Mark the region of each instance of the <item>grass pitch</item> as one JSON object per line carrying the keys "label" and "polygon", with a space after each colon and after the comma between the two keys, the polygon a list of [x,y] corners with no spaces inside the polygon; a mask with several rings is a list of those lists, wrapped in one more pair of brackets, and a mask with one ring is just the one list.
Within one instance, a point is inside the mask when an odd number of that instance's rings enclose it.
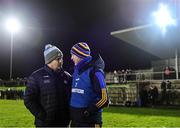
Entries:
{"label": "grass pitch", "polygon": [[16,90],[18,91],[19,90],[25,90],[25,87],[24,86],[16,87],[6,87],[0,86],[0,90],[9,90],[7,89]]}
{"label": "grass pitch", "polygon": [[[103,126],[106,127],[180,127],[180,110],[176,109],[167,109],[147,108],[134,108],[128,107],[130,108],[124,107],[109,107],[109,108],[103,110]],[[26,109],[24,105],[22,100],[0,100],[0,127],[32,127],[34,126],[33,121],[34,119],[30,112]]]}

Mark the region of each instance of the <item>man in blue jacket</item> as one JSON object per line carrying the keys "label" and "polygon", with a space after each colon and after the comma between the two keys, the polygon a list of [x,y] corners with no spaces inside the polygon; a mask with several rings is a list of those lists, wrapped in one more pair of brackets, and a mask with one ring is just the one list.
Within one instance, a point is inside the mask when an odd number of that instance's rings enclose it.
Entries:
{"label": "man in blue jacket", "polygon": [[75,66],[74,70],[72,86],[71,95],[70,107],[71,125],[73,127],[101,127],[102,125],[102,108],[108,105],[108,99],[105,80],[103,69],[104,69],[104,62],[100,56],[97,60],[93,60],[90,54],[90,49],[86,42],[81,42],[74,45],[71,50],[71,58],[73,61]]}
{"label": "man in blue jacket", "polygon": [[70,118],[69,115],[69,103],[70,99],[71,81],[71,76],[67,72],[62,69],[63,61],[63,55],[61,51],[55,46],[49,44],[45,46],[44,56],[45,60],[45,66],[32,73],[28,80],[27,85],[25,92],[24,99],[24,103],[27,108],[34,115],[35,119],[35,123],[36,127],[65,127],[69,125]]}

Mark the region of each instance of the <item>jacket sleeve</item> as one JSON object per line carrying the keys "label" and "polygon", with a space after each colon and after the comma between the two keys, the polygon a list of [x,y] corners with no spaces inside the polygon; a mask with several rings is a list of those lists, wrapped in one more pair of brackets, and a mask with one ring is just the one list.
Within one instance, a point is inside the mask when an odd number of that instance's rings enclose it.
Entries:
{"label": "jacket sleeve", "polygon": [[24,103],[27,109],[29,109],[30,112],[37,118],[43,120],[45,117],[45,112],[40,104],[39,99],[39,88],[37,83],[34,77],[32,76],[30,76],[27,82],[27,85],[25,91],[24,99]]}
{"label": "jacket sleeve", "polygon": [[97,98],[94,104],[93,102],[90,106],[89,105],[87,110],[91,113],[94,112],[96,112],[102,108],[108,106],[109,100],[108,101],[108,96],[106,86],[104,74],[100,71],[95,71],[97,72],[93,73],[92,80],[93,89],[95,92],[97,96]]}

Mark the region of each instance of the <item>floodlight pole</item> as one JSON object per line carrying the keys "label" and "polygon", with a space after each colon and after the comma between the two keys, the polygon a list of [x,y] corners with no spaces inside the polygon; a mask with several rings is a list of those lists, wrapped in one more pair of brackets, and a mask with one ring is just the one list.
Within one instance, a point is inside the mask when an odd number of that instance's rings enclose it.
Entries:
{"label": "floodlight pole", "polygon": [[179,70],[178,57],[178,49],[176,47],[175,52],[175,63],[176,77],[177,81],[179,78]]}
{"label": "floodlight pole", "polygon": [[10,76],[9,76],[11,81],[12,78],[12,72],[13,68],[12,65],[13,51],[13,43],[14,33],[15,32],[11,31],[11,42],[10,55]]}

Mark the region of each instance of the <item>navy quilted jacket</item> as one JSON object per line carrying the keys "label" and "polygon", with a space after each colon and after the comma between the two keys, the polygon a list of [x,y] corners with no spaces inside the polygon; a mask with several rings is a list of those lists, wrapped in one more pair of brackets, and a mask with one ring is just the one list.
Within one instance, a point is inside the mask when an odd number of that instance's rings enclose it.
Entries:
{"label": "navy quilted jacket", "polygon": [[45,65],[44,67],[32,73],[28,80],[27,85],[25,92],[24,99],[24,104],[35,117],[35,125],[38,126],[67,126],[69,123],[69,103],[71,83],[71,78],[70,74],[62,70],[57,72],[55,72]]}

